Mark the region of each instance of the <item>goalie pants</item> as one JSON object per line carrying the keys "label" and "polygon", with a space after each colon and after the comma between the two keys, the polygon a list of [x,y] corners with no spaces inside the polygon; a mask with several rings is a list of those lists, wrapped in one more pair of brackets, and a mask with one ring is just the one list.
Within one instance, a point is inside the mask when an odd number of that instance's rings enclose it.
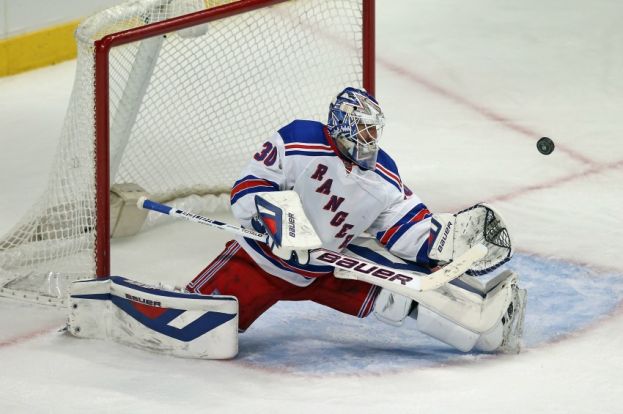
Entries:
{"label": "goalie pants", "polygon": [[239,302],[239,329],[244,331],[261,315],[280,300],[293,301],[309,300],[332,308],[341,312],[362,318],[367,316],[371,311],[380,288],[360,281],[339,279],[330,274],[319,277],[306,287],[296,286],[266,272],[259,267],[237,242],[233,240],[227,243],[225,250],[187,285],[187,290],[194,293],[231,295],[236,296]]}

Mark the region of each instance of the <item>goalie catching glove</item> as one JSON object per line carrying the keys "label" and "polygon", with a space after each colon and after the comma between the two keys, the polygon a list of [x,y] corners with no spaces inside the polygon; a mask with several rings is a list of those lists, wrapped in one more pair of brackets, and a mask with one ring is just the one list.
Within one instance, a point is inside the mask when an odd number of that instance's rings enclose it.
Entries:
{"label": "goalie catching glove", "polygon": [[438,261],[440,265],[444,265],[452,261],[477,243],[482,243],[488,250],[487,255],[481,260],[476,262],[467,273],[471,275],[481,275],[489,272],[497,268],[509,260],[513,255],[512,242],[507,227],[500,213],[487,204],[479,204],[454,214],[448,213],[434,214],[432,218],[431,241],[428,254],[429,258]]}
{"label": "goalie catching glove", "polygon": [[310,262],[310,250],[321,247],[322,243],[304,212],[298,193],[291,191],[261,192],[255,196],[257,214],[252,220],[253,229],[267,234],[267,243],[270,247],[273,254],[285,260],[294,260],[303,266]]}

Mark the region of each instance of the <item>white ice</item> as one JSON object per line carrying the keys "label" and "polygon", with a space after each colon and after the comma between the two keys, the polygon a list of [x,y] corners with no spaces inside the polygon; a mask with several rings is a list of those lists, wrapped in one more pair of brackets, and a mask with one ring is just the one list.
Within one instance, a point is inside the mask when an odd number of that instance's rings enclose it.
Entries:
{"label": "white ice", "polygon": [[[498,206],[509,221],[519,253],[511,263],[529,289],[525,350],[517,356],[462,355],[405,327],[391,329],[370,318],[362,321],[340,315],[310,303],[281,303],[265,314],[241,339],[241,357],[232,361],[193,361],[166,357],[109,343],[73,339],[56,333],[66,318],[63,311],[0,299],[0,412],[289,412],[528,413],[623,413],[623,265],[618,259],[623,247],[623,136],[623,3],[617,0],[526,0],[519,2],[492,0],[377,0],[377,95],[389,120],[381,145],[396,159],[405,182],[435,211],[453,211],[483,200]],[[45,186],[72,85],[75,61],[0,80],[0,234],[4,234],[39,197]],[[179,284],[189,279],[218,253],[228,236],[189,224],[160,225],[132,240],[113,243],[113,272],[146,281],[157,279]],[[534,144],[541,135],[553,138],[557,148],[551,156],[539,155]]]}

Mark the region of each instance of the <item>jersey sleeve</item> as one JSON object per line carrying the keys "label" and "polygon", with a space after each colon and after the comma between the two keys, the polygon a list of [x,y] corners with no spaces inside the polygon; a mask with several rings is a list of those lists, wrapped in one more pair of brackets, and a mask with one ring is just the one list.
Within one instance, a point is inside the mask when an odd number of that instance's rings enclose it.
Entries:
{"label": "jersey sleeve", "polygon": [[239,222],[245,227],[251,227],[251,219],[256,213],[254,198],[255,194],[260,192],[284,190],[286,180],[284,170],[285,153],[283,141],[279,133],[276,133],[260,147],[243,170],[241,178],[234,183],[230,195],[230,201],[232,212]]}
{"label": "jersey sleeve", "polygon": [[409,191],[404,191],[400,194],[396,191],[387,209],[383,211],[368,230],[381,244],[393,254],[403,259],[415,262],[421,265],[432,266],[437,265],[428,258],[429,238],[431,223],[431,213],[420,199]]}

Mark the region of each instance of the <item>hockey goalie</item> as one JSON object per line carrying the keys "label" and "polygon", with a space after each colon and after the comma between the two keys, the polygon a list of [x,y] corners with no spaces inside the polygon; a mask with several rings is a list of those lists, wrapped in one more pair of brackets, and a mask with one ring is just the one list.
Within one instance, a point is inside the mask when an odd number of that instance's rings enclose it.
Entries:
{"label": "hockey goalie", "polygon": [[[221,325],[196,323],[199,331],[212,328],[185,342],[167,335],[160,325],[140,323],[138,335],[150,337],[148,341],[132,340],[140,345],[161,346],[180,356],[210,358],[233,357],[237,349],[237,335],[232,326],[243,332],[261,315],[279,301],[312,301],[361,319],[373,313],[379,320],[400,327],[407,317],[415,319],[418,330],[461,351],[519,352],[527,292],[519,288],[517,275],[500,267],[513,256],[512,244],[506,224],[498,211],[486,204],[479,204],[458,213],[431,213],[421,199],[403,184],[395,162],[379,147],[385,119],[377,100],[364,90],[348,87],[339,93],[330,105],[327,123],[297,119],[279,130],[259,147],[231,189],[230,200],[232,212],[243,228],[265,235],[265,239],[246,237],[241,231],[207,267],[190,281],[183,292],[149,291],[152,296],[145,300],[145,289],[128,281],[112,280],[107,283],[118,290],[123,284],[123,296],[135,308],[137,298],[143,307],[168,295],[180,300],[166,305],[171,308],[179,307],[179,315],[196,308],[199,298],[208,298],[193,315],[220,314]],[[458,263],[475,245],[482,245],[485,255],[467,263],[466,273],[434,289],[404,289],[404,279],[393,277],[391,269],[433,275]],[[116,310],[117,337],[132,337],[136,318],[112,302]],[[351,267],[321,260],[320,251],[349,255]],[[184,327],[193,319],[189,316],[182,320],[166,319],[166,324]],[[78,314],[70,324],[70,332],[81,335],[75,328],[82,317]],[[72,293],[72,301],[86,301],[87,294]],[[478,277],[496,271],[484,284]],[[234,306],[219,308],[225,301]]]}

